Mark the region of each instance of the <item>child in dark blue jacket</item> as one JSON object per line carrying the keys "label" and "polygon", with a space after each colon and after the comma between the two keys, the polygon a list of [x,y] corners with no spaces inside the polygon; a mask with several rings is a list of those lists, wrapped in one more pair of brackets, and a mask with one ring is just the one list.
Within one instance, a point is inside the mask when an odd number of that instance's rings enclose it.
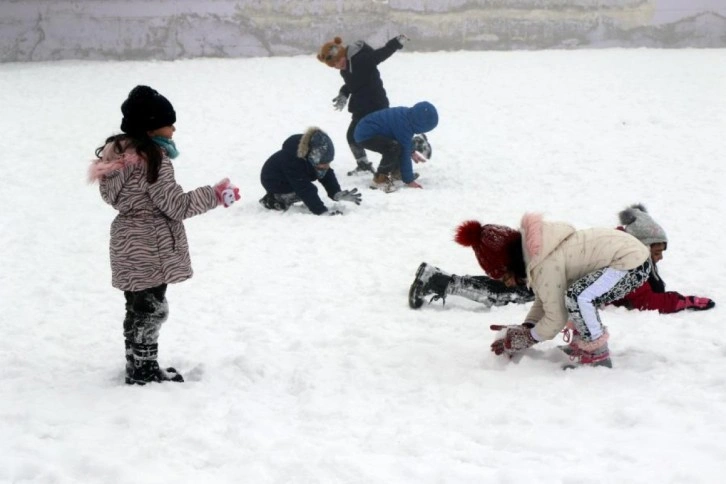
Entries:
{"label": "child in dark blue jacket", "polygon": [[424,101],[416,104],[412,107],[396,107],[379,110],[364,117],[358,124],[354,133],[355,140],[366,149],[382,154],[382,158],[370,188],[380,188],[388,192],[393,190],[391,173],[400,172],[400,176],[403,183],[412,188],[423,188],[415,180],[412,164],[412,156],[416,162],[423,162],[426,158],[419,158],[418,154],[414,153],[413,138],[414,134],[422,134],[432,130],[438,125],[438,114],[436,109],[431,103]]}
{"label": "child in dark blue jacket", "polygon": [[334,146],[329,136],[319,128],[310,126],[305,133],[292,135],[283,144],[282,149],[273,154],[263,165],[260,176],[261,182],[267,193],[259,202],[267,209],[286,211],[293,203],[302,201],[313,214],[320,215],[326,213],[335,214],[340,212],[328,212],[327,208],[318,195],[318,188],[312,183],[317,180],[322,184],[330,198],[336,201],[349,201],[360,205],[361,197],[356,188],[352,190],[341,190],[333,169],[329,167],[334,158]]}

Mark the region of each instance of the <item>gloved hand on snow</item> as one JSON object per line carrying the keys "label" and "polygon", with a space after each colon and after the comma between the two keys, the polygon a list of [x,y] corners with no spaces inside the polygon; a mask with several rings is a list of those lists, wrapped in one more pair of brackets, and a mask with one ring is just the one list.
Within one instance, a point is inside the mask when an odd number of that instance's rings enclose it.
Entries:
{"label": "gloved hand on snow", "polygon": [[531,329],[523,325],[491,325],[490,329],[494,331],[506,330],[504,337],[496,340],[491,344],[491,351],[498,355],[506,354],[511,357],[516,353],[532,346],[537,343],[531,333]]}
{"label": "gloved hand on snow", "polygon": [[357,188],[350,190],[344,190],[340,191],[334,195],[333,199],[336,201],[343,201],[352,202],[356,204],[356,205],[360,205],[362,199],[362,195],[358,192]]}
{"label": "gloved hand on snow", "polygon": [[228,207],[241,198],[239,194],[239,188],[232,184],[228,178],[225,178],[213,186],[218,202],[226,207]]}
{"label": "gloved hand on snow", "polygon": [[336,97],[332,99],[333,105],[335,110],[338,111],[342,111],[345,107],[347,103],[349,97],[342,93],[339,93]]}
{"label": "gloved hand on snow", "polygon": [[330,216],[343,215],[343,212],[339,210],[331,210],[333,211],[329,211],[325,212]]}
{"label": "gloved hand on snow", "polygon": [[705,298],[696,296],[686,296],[679,300],[675,308],[680,311],[685,309],[700,310],[707,310],[712,308],[715,306],[715,302],[709,298]]}
{"label": "gloved hand on snow", "polygon": [[404,45],[404,44],[410,41],[410,38],[408,37],[404,34],[401,34],[397,36],[396,35],[396,39],[402,48]]}

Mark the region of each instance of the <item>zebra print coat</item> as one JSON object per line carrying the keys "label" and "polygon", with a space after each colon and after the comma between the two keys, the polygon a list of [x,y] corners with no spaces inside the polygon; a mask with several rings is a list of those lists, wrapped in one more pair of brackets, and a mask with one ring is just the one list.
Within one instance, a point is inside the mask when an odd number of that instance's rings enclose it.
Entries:
{"label": "zebra print coat", "polygon": [[187,239],[182,220],[203,213],[218,206],[218,201],[212,186],[204,186],[185,193],[175,180],[173,167],[170,159],[164,155],[157,182],[150,184],[146,181],[147,169],[146,162],[130,149],[121,154],[115,153],[112,142],[103,149],[102,158],[93,163],[89,171],[89,180],[99,182],[101,195],[104,201],[120,212],[112,222],[110,234],[110,255],[113,287],[126,291],[137,291],[165,284],[181,282],[191,277],[192,271]]}

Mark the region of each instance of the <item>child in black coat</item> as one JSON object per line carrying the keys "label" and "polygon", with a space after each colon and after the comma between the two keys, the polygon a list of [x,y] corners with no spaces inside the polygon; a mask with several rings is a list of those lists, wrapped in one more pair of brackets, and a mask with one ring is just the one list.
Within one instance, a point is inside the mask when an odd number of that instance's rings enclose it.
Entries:
{"label": "child in black coat", "polygon": [[353,115],[346,134],[348,143],[356,161],[357,166],[349,175],[359,172],[368,172],[375,173],[372,164],[368,160],[364,148],[355,141],[353,134],[357,124],[365,116],[373,112],[389,107],[389,102],[377,66],[402,47],[410,39],[402,34],[390,39],[382,48],[374,49],[364,41],[360,40],[350,45],[343,45],[341,37],[335,37],[333,41],[327,42],[322,46],[317,56],[318,60],[329,66],[339,70],[344,82],[337,95],[333,100],[335,109],[341,111],[348,103],[348,111]]}
{"label": "child in black coat", "polygon": [[259,202],[267,209],[286,211],[293,203],[302,201],[313,214],[320,215],[325,213],[334,214],[341,212],[329,212],[327,208],[318,195],[318,191],[313,182],[318,181],[322,184],[330,198],[336,201],[349,201],[360,205],[361,196],[356,189],[350,190],[341,190],[333,169],[329,167],[334,158],[334,146],[329,136],[318,127],[309,127],[305,133],[292,135],[283,144],[282,149],[273,154],[263,165],[260,176],[261,182],[267,193]]}

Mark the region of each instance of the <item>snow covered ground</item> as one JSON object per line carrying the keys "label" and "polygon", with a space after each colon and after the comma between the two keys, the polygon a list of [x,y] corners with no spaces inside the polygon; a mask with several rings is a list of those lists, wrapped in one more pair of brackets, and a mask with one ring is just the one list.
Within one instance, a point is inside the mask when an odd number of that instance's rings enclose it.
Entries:
{"label": "snow covered ground", "polygon": [[[164,62],[80,62],[0,64],[0,170],[0,299],[0,483],[37,483],[712,483],[721,482],[726,468],[726,369],[724,252],[726,87],[726,50],[599,50],[576,51],[397,54],[380,66],[392,106],[427,100],[439,107],[440,125],[430,136],[434,149],[431,163],[417,167],[423,189],[384,194],[367,188],[369,177],[344,175],[354,165],[344,138],[350,115],[333,111],[330,101],[341,86],[339,74],[310,57]],[[542,211],[548,219],[569,221],[579,227],[617,225],[617,211],[641,201],[666,230],[671,242],[660,267],[669,289],[714,298],[715,310],[667,315],[606,307],[602,315],[610,330],[614,369],[590,368],[563,373],[556,340],[535,346],[516,365],[490,354],[491,323],[521,323],[528,306],[487,309],[456,297],[411,311],[406,295],[418,264],[424,260],[456,274],[480,274],[473,252],[452,242],[453,228],[466,219],[517,226],[524,211]],[[94,149],[120,126],[120,104],[135,84],[150,84],[170,99],[178,112],[176,178],[188,190],[229,176],[241,189],[241,202],[186,221],[195,277],[168,290],[171,315],[160,334],[160,361],[185,373],[186,384],[123,385],[123,295],[109,285],[108,234],[115,213],[84,179]],[[338,153],[333,164],[343,187],[363,190],[363,205],[339,204],[345,216],[316,217],[297,207],[282,215],[260,208],[259,166],[287,137],[311,125],[322,126],[334,139]]]}

